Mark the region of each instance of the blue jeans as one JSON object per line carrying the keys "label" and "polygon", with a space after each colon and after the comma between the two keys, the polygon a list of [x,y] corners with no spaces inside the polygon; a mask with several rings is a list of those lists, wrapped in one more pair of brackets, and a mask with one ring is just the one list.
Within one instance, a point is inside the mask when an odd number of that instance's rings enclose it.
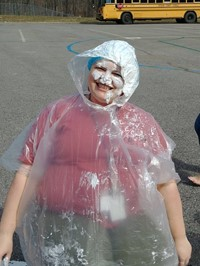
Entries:
{"label": "blue jeans", "polygon": [[199,143],[200,145],[200,114],[199,114],[196,119],[195,122],[194,127],[197,134],[198,135]]}

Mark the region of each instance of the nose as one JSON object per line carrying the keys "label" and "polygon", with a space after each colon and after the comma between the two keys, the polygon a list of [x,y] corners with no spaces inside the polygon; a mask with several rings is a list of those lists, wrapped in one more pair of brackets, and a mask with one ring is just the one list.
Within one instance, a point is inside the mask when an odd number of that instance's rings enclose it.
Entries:
{"label": "nose", "polygon": [[107,85],[111,85],[112,83],[112,79],[110,73],[106,72],[104,75],[103,73],[100,79],[100,82],[103,84]]}

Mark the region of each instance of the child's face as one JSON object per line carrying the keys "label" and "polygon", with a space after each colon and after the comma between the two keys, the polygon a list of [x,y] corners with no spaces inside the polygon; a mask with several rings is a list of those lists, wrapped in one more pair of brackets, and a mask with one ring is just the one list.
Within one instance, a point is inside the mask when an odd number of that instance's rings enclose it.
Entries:
{"label": "child's face", "polygon": [[124,83],[123,79],[121,75],[121,69],[118,65],[111,61],[103,59],[104,60],[99,61],[93,65],[90,71],[88,79],[88,84],[89,90],[91,94],[91,101],[97,103],[101,105],[107,105],[111,103],[112,103],[113,99],[114,99],[122,94],[122,90]]}

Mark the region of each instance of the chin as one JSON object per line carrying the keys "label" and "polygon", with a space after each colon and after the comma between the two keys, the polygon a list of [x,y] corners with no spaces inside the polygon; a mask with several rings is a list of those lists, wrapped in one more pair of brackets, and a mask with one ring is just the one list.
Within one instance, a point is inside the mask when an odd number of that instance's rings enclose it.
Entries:
{"label": "chin", "polygon": [[95,98],[93,96],[92,101],[93,103],[104,106],[108,105],[105,99]]}

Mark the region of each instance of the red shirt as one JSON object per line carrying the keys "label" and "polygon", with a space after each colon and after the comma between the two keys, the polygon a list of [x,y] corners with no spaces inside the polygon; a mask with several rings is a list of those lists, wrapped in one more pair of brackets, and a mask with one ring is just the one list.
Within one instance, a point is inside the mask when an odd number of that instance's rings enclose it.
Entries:
{"label": "red shirt", "polygon": [[[44,109],[36,120],[31,129],[24,146],[23,151],[19,159],[22,163],[33,165],[39,175],[39,180],[37,194],[37,198],[40,204],[45,206],[49,209],[60,212],[71,211],[83,215],[87,215],[96,220],[99,219],[109,226],[109,217],[102,218],[99,209],[99,201],[105,191],[110,191],[112,184],[112,180],[111,176],[117,176],[117,184],[121,194],[122,192],[126,205],[126,213],[129,215],[138,211],[138,190],[137,185],[139,165],[145,160],[145,153],[141,152],[141,148],[156,154],[165,151],[167,147],[166,141],[162,131],[151,115],[136,107],[128,103],[116,111],[116,117],[115,121],[117,125],[113,125],[108,112],[93,112],[83,101],[80,96],[75,96],[69,99],[62,99]],[[130,155],[131,161],[127,159]]]}

